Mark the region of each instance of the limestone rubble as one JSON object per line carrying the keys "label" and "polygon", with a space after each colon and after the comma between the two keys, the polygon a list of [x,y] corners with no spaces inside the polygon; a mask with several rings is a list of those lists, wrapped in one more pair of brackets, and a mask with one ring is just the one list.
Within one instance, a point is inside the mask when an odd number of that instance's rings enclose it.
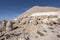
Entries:
{"label": "limestone rubble", "polygon": [[27,15],[23,16],[22,18],[22,16],[19,18],[14,19],[16,20],[7,21],[3,21],[2,24],[4,24],[0,26],[0,40],[60,40],[60,17],[59,19],[58,15],[52,15],[46,16],[48,15],[35,16],[28,16],[30,15],[26,16]]}

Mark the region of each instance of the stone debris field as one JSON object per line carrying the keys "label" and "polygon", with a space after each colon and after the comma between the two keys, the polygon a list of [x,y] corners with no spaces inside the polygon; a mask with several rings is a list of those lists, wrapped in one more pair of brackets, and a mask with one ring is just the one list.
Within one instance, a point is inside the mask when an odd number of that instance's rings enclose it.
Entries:
{"label": "stone debris field", "polygon": [[[9,21],[4,20],[0,25],[0,40],[60,40],[60,19],[58,15],[54,15],[50,14],[52,15],[42,15],[38,16],[34,15],[36,16],[32,15],[34,16],[30,15],[32,16],[28,15],[28,16],[25,15],[22,17],[17,18],[13,20]],[[59,15],[60,15],[60,14],[59,13]]]}

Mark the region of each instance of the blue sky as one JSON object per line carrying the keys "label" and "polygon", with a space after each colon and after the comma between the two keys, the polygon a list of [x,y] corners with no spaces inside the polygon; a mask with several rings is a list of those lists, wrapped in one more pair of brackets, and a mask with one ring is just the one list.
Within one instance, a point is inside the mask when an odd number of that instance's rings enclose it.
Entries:
{"label": "blue sky", "polygon": [[3,19],[9,20],[14,18],[18,16],[33,6],[49,6],[60,7],[60,0],[0,0],[0,20],[5,20]]}

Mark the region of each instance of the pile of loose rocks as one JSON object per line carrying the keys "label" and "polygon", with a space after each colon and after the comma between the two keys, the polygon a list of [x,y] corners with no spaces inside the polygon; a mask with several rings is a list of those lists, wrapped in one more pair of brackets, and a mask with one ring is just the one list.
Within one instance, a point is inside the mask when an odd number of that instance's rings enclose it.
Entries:
{"label": "pile of loose rocks", "polygon": [[48,15],[43,15],[41,16],[31,16],[18,18],[17,20],[8,21],[4,20],[2,23],[2,26],[0,28],[0,40],[60,40],[60,17],[59,19],[57,15],[52,15],[46,16]]}

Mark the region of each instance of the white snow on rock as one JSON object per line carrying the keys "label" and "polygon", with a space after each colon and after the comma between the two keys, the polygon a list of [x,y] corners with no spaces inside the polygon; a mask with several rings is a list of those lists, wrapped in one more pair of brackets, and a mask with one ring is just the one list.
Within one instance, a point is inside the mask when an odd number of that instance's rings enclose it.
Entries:
{"label": "white snow on rock", "polygon": [[13,19],[16,21],[18,19]]}
{"label": "white snow on rock", "polygon": [[60,12],[39,12],[41,13],[32,13],[31,16],[36,16],[47,15],[47,16],[52,15],[58,15],[59,19],[60,17],[59,13],[60,13]]}

